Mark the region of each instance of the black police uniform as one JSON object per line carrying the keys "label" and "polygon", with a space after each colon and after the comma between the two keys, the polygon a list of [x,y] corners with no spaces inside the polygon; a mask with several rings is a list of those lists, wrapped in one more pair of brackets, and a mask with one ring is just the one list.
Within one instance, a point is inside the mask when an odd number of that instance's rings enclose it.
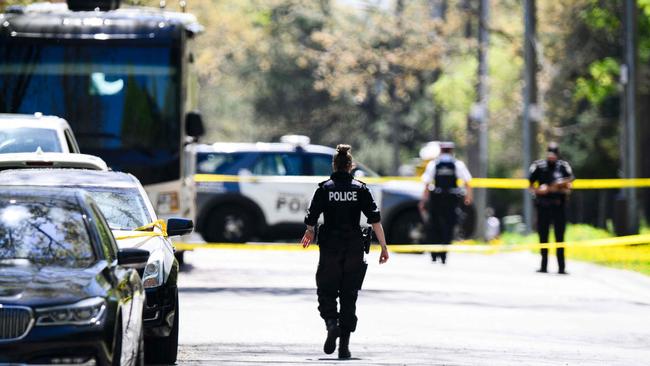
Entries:
{"label": "black police uniform", "polygon": [[[554,224],[554,234],[556,242],[563,242],[566,225],[566,194],[559,192],[553,192],[545,195],[536,196],[535,203],[537,210],[537,227],[540,243],[548,243],[550,226]],[[550,185],[561,180],[573,180],[574,177],[570,165],[565,160],[558,160],[554,163],[546,160],[537,160],[530,166],[529,179],[530,184],[537,182],[541,185],[543,184]],[[565,270],[565,265],[564,248],[557,248],[556,253],[558,262],[559,272],[563,273]],[[541,249],[542,261],[540,271],[547,271],[548,257],[548,249]]]}
{"label": "black police uniform", "polygon": [[[454,159],[442,161],[436,162],[436,169],[434,179],[434,189],[430,192],[428,206],[429,219],[428,232],[429,238],[432,244],[442,244],[447,245],[452,243],[454,236],[454,230],[457,223],[457,209],[459,205],[460,197],[460,193],[457,183],[456,165]],[[445,264],[447,252],[442,250],[441,252],[431,252],[431,256],[434,262],[438,256]]]}
{"label": "black police uniform", "polygon": [[[354,179],[351,174],[344,172],[334,172],[328,180],[320,183],[314,195],[307,215],[304,221],[306,225],[315,226],[321,213],[324,213],[324,225],[319,229],[318,238],[320,257],[316,275],[317,291],[320,315],[327,322],[337,318],[341,332],[354,332],[357,324],[356,309],[357,296],[362,284],[367,266],[364,260],[364,251],[359,223],[361,211],[366,217],[369,224],[380,222],[380,213],[369,190],[364,183]],[[337,298],[340,298],[340,311],[337,311]]]}

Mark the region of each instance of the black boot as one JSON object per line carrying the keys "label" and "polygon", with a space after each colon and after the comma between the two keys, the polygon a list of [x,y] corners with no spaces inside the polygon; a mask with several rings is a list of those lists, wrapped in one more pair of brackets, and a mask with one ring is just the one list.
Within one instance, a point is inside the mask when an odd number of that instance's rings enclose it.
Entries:
{"label": "black boot", "polygon": [[327,319],[326,322],[327,332],[327,336],[326,340],[324,344],[324,352],[327,354],[331,354],[335,351],[336,347],[336,339],[340,334],[340,330],[337,323],[337,319]]}
{"label": "black boot", "polygon": [[350,332],[348,331],[342,331],[340,335],[339,345],[338,356],[339,359],[347,359],[351,358],[351,354],[349,348]]}

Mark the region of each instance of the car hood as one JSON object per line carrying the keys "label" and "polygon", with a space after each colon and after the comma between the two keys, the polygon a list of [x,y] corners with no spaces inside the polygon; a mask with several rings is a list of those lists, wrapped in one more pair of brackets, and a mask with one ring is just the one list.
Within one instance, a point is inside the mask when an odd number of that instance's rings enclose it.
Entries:
{"label": "car hood", "polygon": [[129,248],[134,248],[146,250],[152,253],[157,250],[161,250],[168,246],[171,250],[171,245],[166,238],[159,236],[138,236],[150,232],[136,231],[112,230],[113,234],[117,241],[118,246],[120,249]]}
{"label": "car hood", "polygon": [[104,260],[91,267],[79,269],[53,266],[41,267],[32,264],[0,265],[0,304],[17,304],[31,306],[45,306],[73,303],[85,298],[96,296],[104,296],[110,287],[102,272],[107,265]]}

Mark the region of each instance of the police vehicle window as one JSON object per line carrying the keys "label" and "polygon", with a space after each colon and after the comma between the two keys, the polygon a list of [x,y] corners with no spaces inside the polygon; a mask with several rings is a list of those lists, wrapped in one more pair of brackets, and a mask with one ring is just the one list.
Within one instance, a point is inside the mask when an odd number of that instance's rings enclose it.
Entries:
{"label": "police vehicle window", "polygon": [[0,132],[0,153],[12,153],[35,152],[40,148],[43,152],[62,152],[62,148],[56,131],[51,129],[37,128],[12,128],[10,129],[2,129]]}
{"label": "police vehicle window", "polygon": [[300,155],[296,154],[282,154],[281,157],[286,171],[286,175],[302,175],[302,159]]}
{"label": "police vehicle window", "polygon": [[131,230],[150,223],[152,219],[149,214],[144,201],[137,189],[117,188],[86,188],[99,207],[107,222],[111,230]]}
{"label": "police vehicle window", "polygon": [[196,172],[200,174],[238,174],[241,163],[248,154],[246,153],[198,153],[196,160]]}
{"label": "police vehicle window", "polygon": [[310,155],[309,157],[311,161],[312,171],[312,175],[321,176],[329,176],[332,172],[332,156],[328,155],[320,154],[315,155]]}
{"label": "police vehicle window", "polygon": [[70,201],[45,197],[18,200],[11,197],[1,197],[0,202],[0,263],[18,263],[25,261],[39,266],[46,265],[81,268],[90,266],[96,259],[81,210],[77,204]]}
{"label": "police vehicle window", "polygon": [[113,235],[109,230],[108,224],[100,212],[102,212],[93,204],[91,204],[91,208],[93,216],[93,220],[98,231],[100,238],[102,250],[104,253],[105,258],[109,263],[116,259],[116,254],[117,250]]}
{"label": "police vehicle window", "polygon": [[253,166],[252,173],[255,175],[278,175],[282,176],[291,175],[301,175],[301,170],[302,162],[299,155],[286,153],[283,154],[275,153],[261,155]]}

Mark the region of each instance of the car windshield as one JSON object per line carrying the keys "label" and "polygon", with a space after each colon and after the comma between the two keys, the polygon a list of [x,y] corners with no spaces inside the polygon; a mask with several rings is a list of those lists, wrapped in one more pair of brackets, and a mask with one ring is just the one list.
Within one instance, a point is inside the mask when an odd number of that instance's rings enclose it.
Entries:
{"label": "car windshield", "polygon": [[99,207],[109,225],[112,230],[131,230],[147,224],[153,220],[149,214],[147,208],[139,190],[134,188],[110,188],[106,189],[102,188],[86,188]]}
{"label": "car windshield", "polygon": [[180,121],[179,96],[180,77],[177,66],[178,50],[170,45],[156,46],[108,44],[104,41],[98,42],[47,42],[21,40],[14,42],[0,42],[0,113],[31,113],[38,112],[62,117],[69,121],[83,152],[102,157],[113,169],[133,173],[145,184],[168,181],[179,178]]}
{"label": "car windshield", "polygon": [[67,267],[87,267],[95,261],[95,256],[88,232],[84,222],[83,215],[78,205],[69,201],[54,198],[16,199],[5,197],[0,202],[0,262],[16,260],[27,260],[37,265],[55,265]]}
{"label": "car windshield", "polygon": [[44,152],[62,152],[61,145],[56,130],[41,128],[2,128],[0,131],[0,153],[13,153],[36,152],[39,148]]}

